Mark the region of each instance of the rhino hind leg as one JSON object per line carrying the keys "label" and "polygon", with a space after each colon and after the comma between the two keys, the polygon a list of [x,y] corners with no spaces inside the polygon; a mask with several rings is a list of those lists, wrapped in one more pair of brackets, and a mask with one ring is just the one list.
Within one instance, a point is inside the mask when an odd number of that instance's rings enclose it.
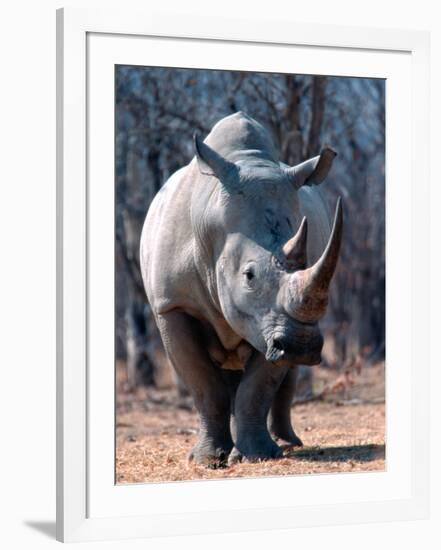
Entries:
{"label": "rhino hind leg", "polygon": [[267,423],[268,414],[275,395],[287,371],[287,367],[279,367],[275,368],[273,364],[266,361],[262,354],[255,352],[246,367],[245,371],[237,389],[234,405],[234,414],[236,427],[235,446],[229,458],[230,465],[242,460],[252,462],[274,458],[282,456],[282,450],[272,438],[268,430]]}
{"label": "rhino hind leg", "polygon": [[189,455],[189,460],[202,464],[210,468],[216,468],[225,466],[233,444],[230,429],[230,394],[228,388],[223,379],[220,369],[213,364],[204,346],[199,321],[179,311],[172,311],[157,317],[157,322],[167,354],[173,366],[185,384],[192,396],[200,418],[199,440]]}
{"label": "rhino hind leg", "polygon": [[292,425],[291,416],[291,408],[296,389],[298,371],[298,367],[294,367],[289,369],[281,383],[275,395],[268,419],[269,428],[271,433],[280,446],[284,447],[303,446],[301,439],[296,434]]}

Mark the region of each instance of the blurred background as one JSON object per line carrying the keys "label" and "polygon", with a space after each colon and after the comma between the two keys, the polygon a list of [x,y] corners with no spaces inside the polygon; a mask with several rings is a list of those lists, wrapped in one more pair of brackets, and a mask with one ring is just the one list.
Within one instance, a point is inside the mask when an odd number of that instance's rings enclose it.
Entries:
{"label": "blurred background", "polygon": [[[339,154],[323,187],[332,209],[339,194],[343,197],[345,210],[345,234],[339,266],[332,285],[328,311],[321,324],[325,338],[323,366],[336,370],[336,380],[344,384],[349,372],[384,361],[385,351],[385,80],[372,79],[147,67],[116,66],[116,319],[115,317],[117,362],[124,371],[125,388],[129,390],[142,386],[173,387],[177,382],[170,370],[144,291],[139,266],[139,240],[143,222],[152,199],[173,172],[189,162],[194,155],[192,136],[196,130],[203,138],[219,119],[241,109],[269,129],[281,152],[281,160],[292,165],[318,154],[324,144],[330,144]],[[303,368],[299,393],[306,397],[313,392],[313,369]],[[181,394],[186,390],[177,383]]]}

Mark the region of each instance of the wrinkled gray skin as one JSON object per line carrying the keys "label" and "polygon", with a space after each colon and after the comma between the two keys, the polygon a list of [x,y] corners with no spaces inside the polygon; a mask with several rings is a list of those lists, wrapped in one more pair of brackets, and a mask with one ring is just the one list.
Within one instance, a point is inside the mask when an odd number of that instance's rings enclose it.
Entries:
{"label": "wrinkled gray skin", "polygon": [[275,442],[302,445],[291,426],[290,407],[295,389],[296,364],[318,364],[323,341],[316,322],[325,312],[329,284],[335,265],[341,230],[341,208],[337,213],[332,236],[329,215],[317,184],[324,180],[336,153],[327,148],[320,156],[293,168],[281,164],[268,132],[258,123],[240,111],[216,124],[204,142],[195,137],[195,156],[189,164],[172,175],[155,198],[148,212],[141,238],[141,266],[146,292],[157,322],[169,359],[191,393],[200,416],[200,439],[189,458],[212,467],[242,459],[254,460],[281,456],[281,447]]}

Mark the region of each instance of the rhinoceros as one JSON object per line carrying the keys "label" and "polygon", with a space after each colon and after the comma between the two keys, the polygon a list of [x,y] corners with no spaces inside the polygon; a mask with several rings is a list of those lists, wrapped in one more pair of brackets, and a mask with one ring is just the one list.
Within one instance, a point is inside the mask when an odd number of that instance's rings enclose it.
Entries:
{"label": "rhinoceros", "polygon": [[204,141],[195,134],[195,155],[189,164],[175,172],[156,195],[146,216],[140,243],[141,269],[147,297],[156,320],[168,358],[191,394],[200,418],[199,439],[188,458],[214,468],[243,459],[251,461],[280,457],[284,444],[302,445],[291,424],[290,410],[295,388],[297,366],[319,364],[324,340],[317,324],[327,308],[329,286],[337,264],[342,235],[342,205],[338,199],[332,228],[325,200],[318,185],[326,178],[336,153],[328,146],[317,156],[293,167],[283,164],[269,133],[261,124],[242,111],[219,120]]}

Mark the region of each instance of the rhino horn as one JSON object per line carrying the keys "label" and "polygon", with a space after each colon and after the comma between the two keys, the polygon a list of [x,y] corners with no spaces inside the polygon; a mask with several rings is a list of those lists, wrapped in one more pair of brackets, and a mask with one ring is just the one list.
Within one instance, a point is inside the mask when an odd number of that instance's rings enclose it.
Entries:
{"label": "rhino horn", "polygon": [[314,265],[309,268],[310,274],[310,287],[312,291],[316,290],[327,291],[336,268],[340,250],[342,238],[343,224],[343,216],[342,201],[339,197],[337,202],[332,229],[327,245],[322,255]]}
{"label": "rhino horn", "polygon": [[327,245],[321,256],[314,265],[306,269],[295,272],[292,276],[290,292],[291,298],[290,310],[294,318],[302,322],[316,322],[325,312],[328,299],[328,291],[330,283],[336,268],[342,239],[343,223],[343,215],[341,197],[337,201],[332,230]]}
{"label": "rhino horn", "polygon": [[223,185],[228,188],[233,186],[237,180],[237,166],[223,157],[208,145],[196,134],[194,134],[194,140],[195,150],[199,168],[202,174],[213,176],[220,180]]}
{"label": "rhino horn", "polygon": [[305,269],[307,261],[307,219],[304,217],[296,234],[289,240],[285,243],[282,250],[283,250],[284,257],[288,263],[292,263],[299,269]]}
{"label": "rhino horn", "polygon": [[318,156],[309,159],[298,165],[288,168],[286,172],[289,178],[297,189],[305,185],[317,185],[323,182],[327,176],[332,166],[333,161],[337,154],[331,147],[325,147]]}

